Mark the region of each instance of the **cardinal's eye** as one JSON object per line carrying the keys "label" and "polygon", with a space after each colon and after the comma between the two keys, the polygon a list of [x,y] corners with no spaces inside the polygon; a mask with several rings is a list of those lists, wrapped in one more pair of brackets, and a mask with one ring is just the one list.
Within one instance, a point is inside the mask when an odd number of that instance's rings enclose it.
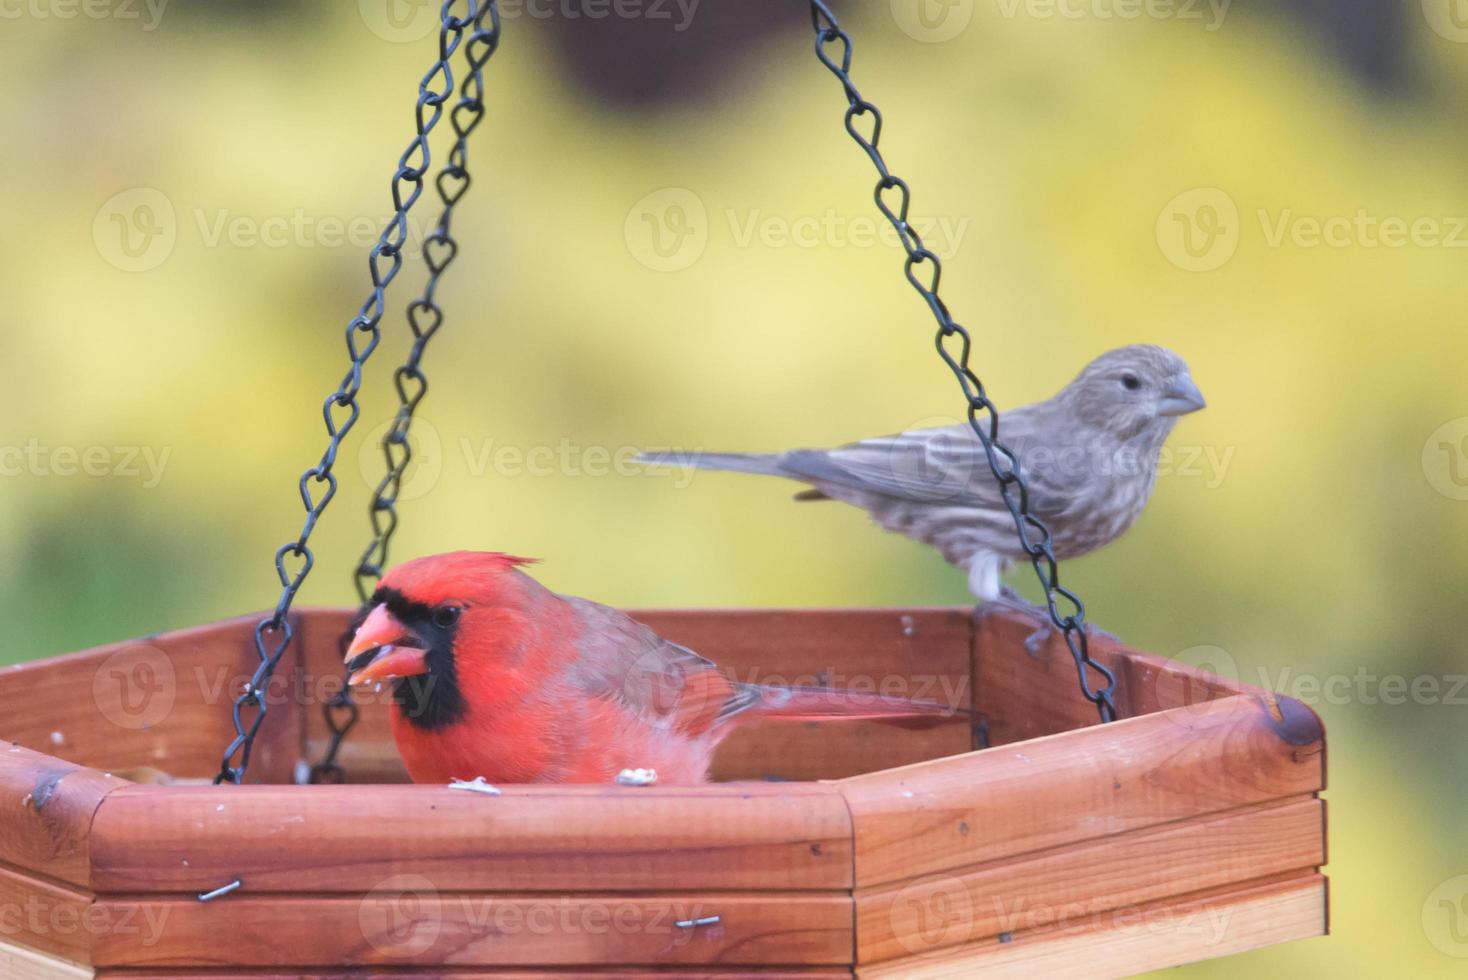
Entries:
{"label": "cardinal's eye", "polygon": [[459,619],[462,611],[458,606],[443,606],[438,608],[433,612],[432,619],[434,625],[439,628],[446,629],[455,625]]}
{"label": "cardinal's eye", "polygon": [[1128,373],[1122,376],[1121,381],[1122,385],[1129,391],[1135,391],[1141,388],[1141,380],[1136,374]]}

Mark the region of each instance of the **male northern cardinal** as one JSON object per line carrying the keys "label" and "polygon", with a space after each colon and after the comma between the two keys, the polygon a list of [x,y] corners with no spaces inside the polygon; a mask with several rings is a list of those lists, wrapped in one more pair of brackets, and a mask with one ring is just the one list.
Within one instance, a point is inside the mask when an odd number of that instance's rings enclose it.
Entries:
{"label": "male northern cardinal", "polygon": [[[1031,511],[1049,526],[1058,559],[1077,557],[1114,541],[1136,521],[1154,490],[1160,453],[1178,418],[1207,406],[1182,357],[1158,346],[1134,345],[1107,352],[1088,365],[1075,380],[1049,400],[1001,413],[1000,439],[1019,459],[1029,484]],[[776,454],[703,453],[687,457],[645,455],[641,461],[786,477],[814,487],[796,496],[801,500],[837,499],[867,510],[879,526],[934,546],[951,563],[967,570],[970,590],[983,602],[1001,597],[1001,576],[1014,561],[1025,559],[1012,516],[1003,502],[981,443],[968,424],[919,429],[827,450],[799,450]]]}
{"label": "male northern cardinal", "polygon": [[664,784],[705,782],[715,747],[739,724],[759,717],[804,721],[841,718],[933,723],[960,713],[937,704],[831,689],[734,683],[706,658],[661,637],[617,610],[583,599],[556,595],[518,569],[530,560],[497,553],[460,552],[415,560],[395,568],[384,578],[346,654],[351,684],[394,681],[393,734],[412,779],[435,784],[478,777],[501,783],[610,783],[624,770],[653,769]]}

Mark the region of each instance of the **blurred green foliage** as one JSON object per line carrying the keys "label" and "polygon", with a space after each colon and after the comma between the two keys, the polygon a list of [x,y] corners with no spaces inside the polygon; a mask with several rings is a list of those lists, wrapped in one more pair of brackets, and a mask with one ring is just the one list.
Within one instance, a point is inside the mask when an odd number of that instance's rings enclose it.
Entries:
{"label": "blurred green foliage", "polygon": [[[1406,0],[1410,94],[1375,94],[1295,25],[1250,5],[1215,29],[1175,20],[1010,16],[985,4],[955,39],[923,44],[903,34],[881,4],[857,18],[857,80],[888,115],[884,147],[915,189],[914,214],[957,226],[944,293],[976,338],[976,364],[1002,406],[1048,396],[1099,350],[1136,340],[1164,343],[1187,356],[1212,406],[1180,426],[1173,445],[1228,457],[1223,469],[1165,476],[1148,515],[1123,542],[1064,569],[1098,621],[1143,647],[1170,655],[1213,644],[1230,652],[1243,676],[1392,674],[1445,678],[1468,671],[1461,631],[1468,507],[1432,467],[1434,430],[1468,414],[1465,253],[1450,242],[1375,246],[1357,229],[1339,246],[1269,238],[1279,222],[1334,216],[1437,220],[1448,238],[1467,211],[1468,46],[1445,39]],[[869,164],[840,132],[841,92],[810,56],[807,35],[768,36],[711,103],[615,112],[570,83],[536,22],[517,20],[490,73],[490,117],[471,151],[477,180],[455,227],[464,249],[442,292],[449,324],[428,357],[433,389],[422,415],[437,442],[437,474],[418,472],[396,555],[474,546],[540,556],[549,586],[628,606],[964,603],[964,577],[916,544],[871,531],[862,515],[840,506],[792,505],[788,485],[730,476],[603,475],[585,448],[761,449],[822,444],[953,418],[959,398],[931,348],[927,313],[901,282],[899,252],[824,230],[809,248],[741,231],[871,216]],[[270,553],[299,528],[298,473],[321,452],[320,401],[346,366],[340,330],[366,294],[365,246],[331,242],[330,225],[383,219],[387,179],[411,129],[410,98],[432,43],[391,43],[366,28],[355,4],[275,5],[256,18],[181,3],[155,26],[27,15],[0,21],[6,232],[0,243],[6,289],[0,343],[0,446],[107,447],[113,476],[64,475],[30,461],[0,482],[0,604],[14,661],[264,608],[277,595]],[[1333,937],[1187,968],[1191,976],[1461,976],[1462,964],[1429,943],[1422,904],[1436,883],[1467,871],[1468,705],[1374,703],[1355,695],[1314,702],[1330,728]],[[1212,272],[1179,269],[1158,239],[1168,201],[1195,188],[1219,188],[1238,209],[1236,254]],[[377,456],[344,453],[342,493],[318,533],[318,565],[302,601],[345,604]],[[707,212],[707,247],[686,270],[659,273],[638,260],[635,204],[668,187],[690,190]],[[136,187],[159,190],[175,212],[176,244],[156,267],[130,273],[113,265],[105,202]],[[361,435],[391,415],[387,370],[408,348],[398,312],[372,372]],[[482,463],[504,448],[569,447],[543,476]],[[120,470],[128,446],[169,455],[157,486]],[[278,245],[248,243],[273,217],[295,223]],[[395,312],[422,279],[415,263],[399,282]]]}

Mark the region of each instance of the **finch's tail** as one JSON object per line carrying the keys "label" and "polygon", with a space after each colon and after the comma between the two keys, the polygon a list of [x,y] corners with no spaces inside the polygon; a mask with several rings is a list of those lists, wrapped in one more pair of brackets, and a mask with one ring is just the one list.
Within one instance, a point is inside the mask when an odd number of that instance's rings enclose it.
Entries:
{"label": "finch's tail", "polygon": [[643,453],[636,458],[638,462],[650,464],[778,476],[789,475],[782,472],[779,455],[773,454],[712,453]]}
{"label": "finch's tail", "polygon": [[968,717],[969,711],[934,702],[829,688],[747,685],[749,694],[758,698],[752,713],[768,718],[789,721],[871,720],[918,728],[931,727],[950,719]]}

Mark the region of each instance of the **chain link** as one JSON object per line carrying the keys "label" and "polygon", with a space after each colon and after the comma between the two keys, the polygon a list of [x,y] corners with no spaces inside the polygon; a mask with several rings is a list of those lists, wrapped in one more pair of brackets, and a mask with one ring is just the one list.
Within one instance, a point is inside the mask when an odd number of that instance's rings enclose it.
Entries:
{"label": "chain link", "polygon": [[[1085,607],[1079,597],[1061,584],[1049,528],[1030,511],[1029,489],[1019,459],[999,441],[1000,416],[970,364],[971,338],[968,330],[954,321],[939,292],[943,264],[908,221],[911,192],[906,182],[891,173],[879,148],[883,117],[877,107],[863,97],[850,76],[853,43],[823,0],[810,0],[811,17],[816,36],[816,56],[841,83],[848,102],[845,129],[871,160],[879,175],[874,195],[876,206],[896,230],[907,257],[904,264],[905,278],[923,298],[937,321],[936,349],[957,380],[966,398],[968,422],[982,444],[992,473],[1015,524],[1023,551],[1028,555],[1045,592],[1050,620],[1062,633],[1076,664],[1081,692],[1096,708],[1103,723],[1115,720],[1117,713],[1114,698],[1116,679],[1112,671],[1092,658],[1085,623]],[[1062,615],[1060,601],[1069,603],[1073,611]],[[1092,684],[1092,673],[1102,679],[1097,686]]]}
{"label": "chain link", "polygon": [[[368,255],[373,289],[356,316],[347,325],[344,337],[351,364],[340,386],[323,401],[323,416],[329,440],[320,461],[303,474],[298,485],[307,515],[300,536],[276,550],[275,566],[283,590],[273,613],[257,623],[254,642],[259,665],[234,703],[232,715],[236,735],[225,750],[215,783],[243,783],[256,738],[269,710],[264,690],[294,637],[289,615],[296,596],[315,563],[309,540],[320,518],[339,488],[334,469],[341,446],[361,415],[359,396],[365,366],[381,341],[380,323],[385,311],[386,290],[404,266],[403,248],[409,237],[408,214],[423,193],[425,176],[430,168],[429,138],[454,90],[451,61],[472,26],[478,38],[483,19],[491,11],[496,32],[499,24],[497,4],[491,0],[481,9],[479,0],[445,0],[441,8],[438,59],[422,79],[415,108],[416,134],[400,158],[391,186],[395,214]],[[468,8],[462,17],[453,11],[459,6]]]}
{"label": "chain link", "polygon": [[[436,226],[423,242],[423,255],[430,274],[421,295],[408,305],[407,318],[415,340],[407,359],[394,375],[399,402],[398,412],[381,443],[387,471],[375,489],[368,512],[374,534],[354,573],[354,585],[364,607],[387,568],[390,545],[399,523],[396,505],[406,470],[413,458],[409,435],[417,408],[426,395],[429,384],[421,366],[427,346],[443,324],[444,315],[435,298],[442,275],[458,254],[458,243],[452,236],[453,210],[472,183],[468,167],[468,140],[485,116],[483,68],[498,49],[501,37],[501,23],[497,0],[492,0],[475,15],[474,29],[465,43],[468,72],[460,88],[459,99],[448,117],[456,138],[446,162],[434,179],[442,207]],[[359,710],[343,677],[342,689],[323,704],[323,716],[331,738],[322,761],[311,768],[312,783],[340,783],[345,777],[337,761],[342,742],[358,721]],[[360,613],[339,643],[343,655],[362,617]]]}

